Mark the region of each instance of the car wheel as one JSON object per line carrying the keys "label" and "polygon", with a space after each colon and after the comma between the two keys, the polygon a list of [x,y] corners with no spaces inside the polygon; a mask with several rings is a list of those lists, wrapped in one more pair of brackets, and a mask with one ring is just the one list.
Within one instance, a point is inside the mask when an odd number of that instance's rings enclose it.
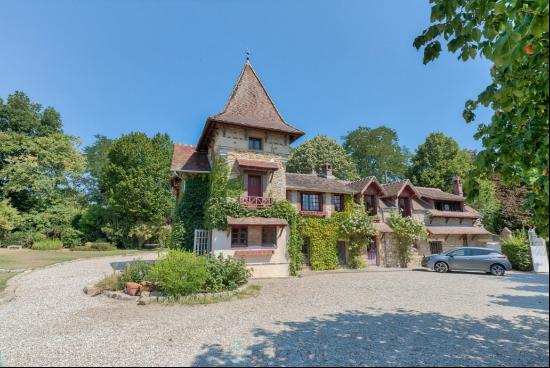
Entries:
{"label": "car wheel", "polygon": [[448,265],[444,262],[437,262],[434,266],[434,271],[438,272],[439,273],[445,273],[449,271]]}
{"label": "car wheel", "polygon": [[498,264],[493,264],[490,268],[491,274],[497,276],[504,276],[505,272],[505,268],[502,265]]}

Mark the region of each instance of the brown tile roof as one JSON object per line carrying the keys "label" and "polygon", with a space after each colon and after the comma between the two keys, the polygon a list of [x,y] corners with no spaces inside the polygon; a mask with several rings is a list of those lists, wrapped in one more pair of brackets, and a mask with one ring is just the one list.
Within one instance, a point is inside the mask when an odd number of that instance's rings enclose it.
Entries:
{"label": "brown tile roof", "polygon": [[491,235],[491,233],[485,229],[481,227],[477,226],[426,226],[428,232],[433,235]]}
{"label": "brown tile roof", "polygon": [[171,165],[171,170],[185,172],[210,172],[210,166],[207,155],[202,152],[197,152],[194,146],[179,144],[174,144]]}
{"label": "brown tile roof", "polygon": [[374,182],[375,183],[380,187],[382,191],[382,195],[386,195],[385,191],[382,185],[380,184],[375,176],[370,176],[361,179],[350,182],[349,185],[354,191],[359,193],[366,189],[370,184]]}
{"label": "brown tile roof", "polygon": [[286,123],[276,108],[273,102],[250,64],[246,63],[242,70],[239,78],[222,112],[209,117],[199,140],[198,147],[204,149],[213,124],[218,123],[222,123],[246,127],[271,130],[290,134],[291,138],[291,142],[305,134],[304,132]]}
{"label": "brown tile roof", "polygon": [[279,169],[278,164],[275,162],[266,161],[262,160],[254,160],[238,158],[237,161],[238,165],[243,168],[250,169],[268,170],[275,171]]}
{"label": "brown tile roof", "polygon": [[480,216],[478,212],[472,209],[461,212],[459,211],[442,211],[432,209],[428,211],[430,212],[429,213],[432,217],[455,218],[463,218],[476,219],[480,218]]}
{"label": "brown tile roof", "polygon": [[349,185],[349,182],[341,180],[321,177],[314,174],[308,174],[286,173],[286,185],[287,189],[311,191],[327,192],[336,193],[353,194],[356,192]]}
{"label": "brown tile roof", "polygon": [[437,188],[421,187],[416,187],[417,191],[419,192],[422,197],[424,197],[436,200],[462,201],[464,201],[464,197],[443,191],[443,190]]}
{"label": "brown tile roof", "polygon": [[288,222],[286,220],[278,218],[251,217],[236,218],[232,217],[227,217],[227,222],[228,226],[238,226],[261,225],[284,226],[288,225]]}
{"label": "brown tile roof", "polygon": [[400,182],[389,184],[383,184],[382,186],[384,190],[386,193],[385,197],[394,197],[401,193],[401,192],[406,186],[410,186],[411,189],[419,196],[420,196],[420,194],[414,185],[408,180],[405,180]]}

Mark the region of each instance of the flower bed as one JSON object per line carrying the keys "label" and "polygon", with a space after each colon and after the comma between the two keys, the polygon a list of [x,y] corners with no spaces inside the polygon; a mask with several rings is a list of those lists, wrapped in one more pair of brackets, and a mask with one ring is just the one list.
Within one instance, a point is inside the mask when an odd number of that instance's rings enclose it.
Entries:
{"label": "flower bed", "polygon": [[231,298],[233,292],[239,293],[246,284],[251,275],[251,271],[247,269],[243,260],[230,257],[201,256],[185,251],[173,250],[152,265],[143,261],[132,262],[121,271],[107,276],[94,286],[85,289],[86,293],[93,296],[103,293],[113,295],[119,295],[121,291],[132,296],[150,299],[152,294],[158,302],[159,299],[183,302],[200,299],[205,300],[221,298]]}

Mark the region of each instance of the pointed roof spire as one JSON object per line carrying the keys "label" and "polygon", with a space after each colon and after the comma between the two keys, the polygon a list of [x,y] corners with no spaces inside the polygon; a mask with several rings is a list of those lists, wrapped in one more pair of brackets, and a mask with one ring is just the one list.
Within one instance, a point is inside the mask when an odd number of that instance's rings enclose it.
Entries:
{"label": "pointed roof spire", "polygon": [[293,141],[305,134],[302,131],[286,123],[276,108],[273,102],[249,62],[249,54],[247,54],[247,61],[244,66],[237,82],[227,102],[223,111],[208,118],[207,123],[199,141],[198,147],[203,148],[207,138],[209,126],[213,123],[222,123],[242,126],[247,127],[288,133]]}

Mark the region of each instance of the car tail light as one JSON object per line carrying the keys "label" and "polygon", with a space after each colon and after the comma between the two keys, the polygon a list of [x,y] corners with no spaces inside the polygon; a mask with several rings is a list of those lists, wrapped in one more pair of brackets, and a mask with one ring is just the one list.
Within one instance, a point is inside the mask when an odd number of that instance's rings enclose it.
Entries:
{"label": "car tail light", "polygon": [[502,259],[507,259],[508,257],[504,255],[500,255],[502,256],[498,256],[497,258]]}

